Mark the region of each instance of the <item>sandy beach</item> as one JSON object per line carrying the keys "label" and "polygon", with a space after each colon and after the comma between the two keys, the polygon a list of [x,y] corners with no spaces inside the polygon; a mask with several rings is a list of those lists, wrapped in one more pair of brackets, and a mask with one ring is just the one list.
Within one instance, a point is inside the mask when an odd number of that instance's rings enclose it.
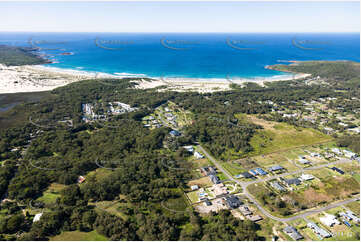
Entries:
{"label": "sandy beach", "polygon": [[12,66],[8,67],[4,65],[0,64],[0,93],[7,93],[30,92],[47,91],[74,82],[92,78],[104,78],[108,77],[115,78],[120,78],[114,75],[110,75],[103,73],[94,73],[77,70],[55,68],[38,65]]}
{"label": "sandy beach", "polygon": [[261,78],[263,77],[249,79],[241,78],[234,78],[230,77],[220,78],[164,78],[162,77],[153,79],[155,80],[151,82],[147,81],[136,81],[139,85],[136,87],[142,89],[153,88],[161,86],[167,86],[166,90],[179,91],[196,91],[202,93],[210,92],[231,90],[230,84],[235,84],[243,86],[247,83],[251,82],[256,83],[261,86],[264,86],[266,82],[282,81],[295,79],[299,79],[306,78],[312,74],[296,74],[292,75],[280,75],[274,76],[267,78]]}
{"label": "sandy beach", "polygon": [[[46,91],[75,82],[88,79],[103,78],[124,78],[124,76],[114,75],[103,73],[88,72],[79,70],[67,69],[63,69],[38,65],[12,66],[10,67],[0,64],[0,93],[8,93],[31,92]],[[230,90],[230,84],[234,83],[242,86],[248,82],[253,82],[263,86],[267,82],[304,78],[310,75],[308,74],[297,74],[293,75],[281,75],[268,78],[255,78],[251,79],[233,78],[206,78],[202,79],[198,78],[152,78],[152,81],[137,78],[134,82],[139,83],[135,88],[144,89],[154,88],[156,87],[165,86],[167,87],[161,90],[184,91],[196,91],[202,93],[220,91]],[[135,76],[129,76],[135,78]]]}

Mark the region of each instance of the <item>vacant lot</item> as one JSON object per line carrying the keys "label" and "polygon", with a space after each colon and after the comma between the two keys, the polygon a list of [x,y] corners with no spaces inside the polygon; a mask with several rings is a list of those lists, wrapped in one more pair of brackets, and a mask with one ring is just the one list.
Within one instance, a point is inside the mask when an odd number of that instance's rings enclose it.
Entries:
{"label": "vacant lot", "polygon": [[206,177],[202,177],[202,178],[190,181],[189,181],[187,185],[190,187],[190,186],[197,185],[200,187],[203,187],[212,186],[212,184],[213,184],[208,176]]}
{"label": "vacant lot", "polygon": [[341,200],[346,199],[352,195],[360,192],[359,184],[353,177],[346,175],[342,176],[321,177],[319,181],[313,183],[308,187],[289,193],[285,196],[288,196],[298,203],[300,206],[309,208],[314,207],[318,205],[329,203],[337,200]]}
{"label": "vacant lot", "polygon": [[67,186],[60,184],[54,183],[53,182],[45,192],[43,192],[43,196],[40,197],[36,200],[42,202],[46,204],[48,204],[55,203],[57,198],[59,198],[61,190],[62,190]]}
{"label": "vacant lot", "polygon": [[95,203],[92,205],[95,205],[97,209],[102,210],[119,217],[125,220],[126,218],[127,220],[127,215],[125,215],[122,211],[122,210],[127,208],[128,206],[129,205],[125,202],[115,201],[102,201],[100,202]]}
{"label": "vacant lot", "polygon": [[52,241],[107,241],[110,240],[106,237],[102,235],[101,235],[95,231],[87,232],[73,231],[69,231],[71,232],[62,232],[61,234],[51,238]]}
{"label": "vacant lot", "polygon": [[253,115],[247,115],[248,120],[263,127],[263,129],[258,131],[252,138],[250,142],[254,150],[249,155],[254,155],[271,153],[276,151],[285,150],[296,147],[311,145],[316,143],[325,142],[332,139],[331,137],[320,132],[316,130],[308,128],[301,128],[297,127],[284,123],[273,122],[260,119]]}

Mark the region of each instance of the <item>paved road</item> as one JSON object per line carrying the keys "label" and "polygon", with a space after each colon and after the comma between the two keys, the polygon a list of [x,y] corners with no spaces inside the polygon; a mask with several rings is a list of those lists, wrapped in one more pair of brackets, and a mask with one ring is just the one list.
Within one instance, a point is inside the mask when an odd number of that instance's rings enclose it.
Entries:
{"label": "paved road", "polygon": [[284,173],[280,175],[271,176],[266,178],[248,182],[242,182],[237,180],[223,168],[217,160],[212,156],[199,144],[198,146],[200,150],[204,153],[207,158],[210,159],[217,168],[219,170],[225,174],[229,179],[235,182],[241,186],[243,190],[244,195],[266,216],[274,220],[281,222],[288,222],[297,219],[301,218],[305,218],[313,214],[318,213],[323,211],[350,203],[359,199],[359,195],[356,197],[339,202],[331,204],[325,207],[309,210],[299,214],[292,217],[284,218],[277,217],[271,214],[263,208],[253,196],[248,192],[247,187],[251,184],[262,182],[270,180],[289,175],[296,174],[306,171],[312,170],[316,170],[327,166],[336,164],[340,163],[351,162],[351,160],[347,159],[341,159],[337,161],[317,166],[313,167],[305,168],[292,172]]}

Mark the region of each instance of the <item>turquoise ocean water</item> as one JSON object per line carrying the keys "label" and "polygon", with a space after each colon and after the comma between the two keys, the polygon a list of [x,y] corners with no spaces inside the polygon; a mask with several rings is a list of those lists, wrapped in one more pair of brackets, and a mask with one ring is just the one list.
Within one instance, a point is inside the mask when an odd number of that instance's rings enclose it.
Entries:
{"label": "turquoise ocean water", "polygon": [[270,34],[254,33],[230,34],[225,33],[215,34],[193,34],[181,33],[177,34],[157,33],[129,33],[125,34],[105,33],[0,33],[0,44],[39,47],[39,53],[55,62],[46,66],[53,67],[114,74],[122,76],[131,76],[201,78],[226,78],[227,76],[245,78],[270,78],[280,75],[288,74],[266,69],[264,66],[281,63],[292,60],[345,60],[360,61],[360,33],[350,33],[346,34],[336,33],[319,34],[303,33],[279,33]]}

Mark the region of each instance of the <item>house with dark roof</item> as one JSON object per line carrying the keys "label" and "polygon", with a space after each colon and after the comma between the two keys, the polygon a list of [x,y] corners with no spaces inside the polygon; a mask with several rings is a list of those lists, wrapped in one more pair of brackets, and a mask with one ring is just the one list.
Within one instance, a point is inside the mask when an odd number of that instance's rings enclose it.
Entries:
{"label": "house with dark roof", "polygon": [[274,165],[276,166],[273,166],[267,169],[271,172],[276,172],[284,170],[284,168],[283,167],[279,165]]}
{"label": "house with dark roof", "polygon": [[242,177],[247,178],[253,178],[254,176],[248,172],[244,172],[240,174]]}
{"label": "house with dark roof", "polygon": [[219,178],[215,175],[211,174],[210,176],[209,174],[209,177],[214,184],[219,184],[220,182]]}
{"label": "house with dark roof", "polygon": [[261,168],[257,168],[255,169],[258,174],[261,175],[267,175],[268,173]]}
{"label": "house with dark roof", "polygon": [[286,190],[279,182],[275,181],[273,182],[271,182],[270,185],[274,188],[279,191],[286,191]]}
{"label": "house with dark roof", "polygon": [[289,186],[293,185],[297,185],[297,186],[301,184],[301,181],[297,178],[293,178],[291,179],[285,179],[283,180],[286,185]]}
{"label": "house with dark roof", "polygon": [[303,237],[297,230],[297,229],[291,226],[287,226],[282,230],[293,239],[297,241],[298,240],[303,239]]}
{"label": "house with dark roof", "polygon": [[342,176],[345,172],[344,171],[336,167],[334,167],[330,168],[334,171],[335,171],[341,174]]}
{"label": "house with dark roof", "polygon": [[171,130],[169,134],[175,137],[176,136],[180,136],[181,134],[181,133],[175,130],[172,130],[172,132]]}
{"label": "house with dark roof", "polygon": [[241,204],[242,206],[242,202],[239,199],[239,198],[233,195],[230,195],[225,197],[225,202],[228,208],[233,209],[238,208]]}
{"label": "house with dark roof", "polygon": [[204,174],[204,176],[215,175],[217,173],[215,168],[212,166],[206,166],[208,167],[203,167],[200,169],[203,176]]}

